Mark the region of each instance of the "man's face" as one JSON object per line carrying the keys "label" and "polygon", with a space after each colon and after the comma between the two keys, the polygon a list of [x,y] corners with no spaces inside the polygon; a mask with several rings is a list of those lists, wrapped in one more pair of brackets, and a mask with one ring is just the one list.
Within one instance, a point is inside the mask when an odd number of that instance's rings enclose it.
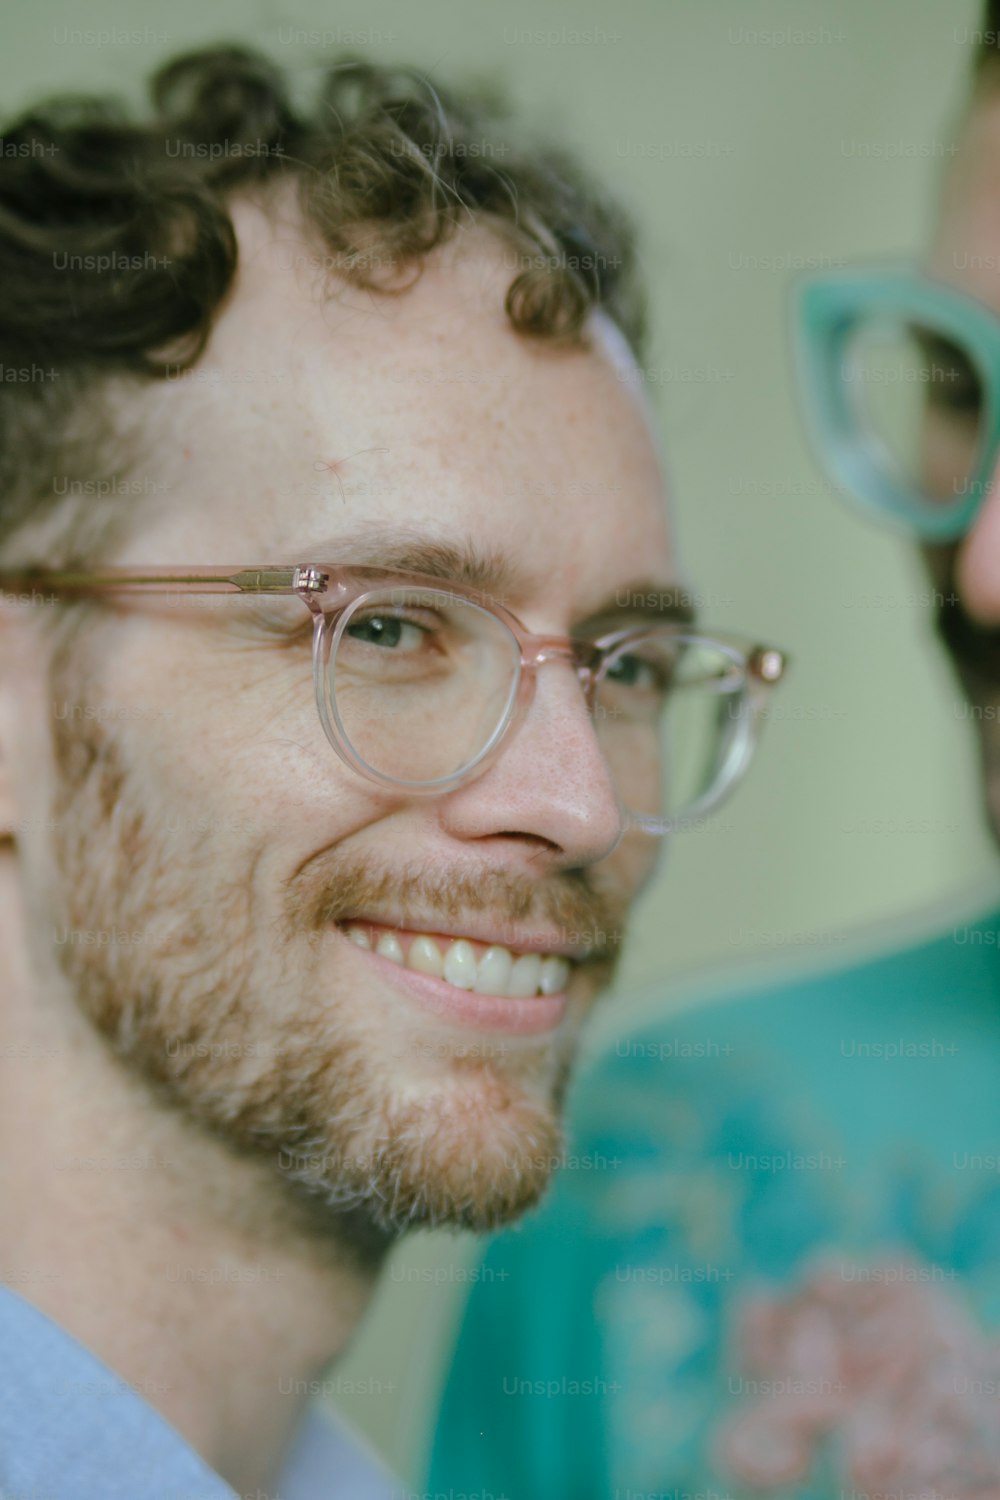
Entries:
{"label": "man's face", "polygon": [[[24,710],[14,758],[21,877],[37,983],[62,990],[166,1100],[234,1148],[268,1161],[291,1193],[382,1231],[445,1220],[486,1228],[535,1202],[560,1152],[559,1107],[578,1027],[617,960],[627,906],[656,865],[656,842],[621,830],[615,797],[576,676],[566,663],[542,666],[530,714],[488,772],[442,797],[413,799],[378,787],[340,761],[324,735],[313,700],[309,615],[300,599],[119,599],[92,611],[68,649],[55,651],[50,678],[26,652],[18,688]],[[417,286],[394,299],[343,289],[330,298],[294,219],[277,227],[254,209],[240,209],[241,277],[194,375],[150,387],[137,399],[154,435],[136,520],[116,565],[345,561],[373,552],[363,534],[467,545],[506,556],[514,580],[503,602],[534,632],[566,634],[637,582],[675,583],[658,457],[620,339],[604,318],[593,319],[593,348],[560,351],[514,333],[501,308],[513,272],[500,245],[478,232],[426,265]],[[442,954],[463,933],[512,950],[590,946],[593,958],[571,966],[564,998],[491,999],[420,978],[349,937],[351,925],[373,928],[408,955],[414,932],[431,935]]]}
{"label": "man's face", "polygon": [[[939,595],[958,606],[947,611],[947,638],[967,694],[978,711],[987,807],[996,834],[1000,837],[1000,489],[1000,469],[991,476],[987,495],[968,534],[957,543],[924,548],[926,559]],[[960,148],[947,179],[929,265],[930,273],[971,293],[1000,313],[1000,94],[995,89],[976,101],[967,123]]]}

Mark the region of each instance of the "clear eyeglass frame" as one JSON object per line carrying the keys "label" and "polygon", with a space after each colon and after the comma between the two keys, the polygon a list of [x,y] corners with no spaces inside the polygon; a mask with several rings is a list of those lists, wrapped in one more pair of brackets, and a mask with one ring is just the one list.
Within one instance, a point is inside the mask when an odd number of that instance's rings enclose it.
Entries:
{"label": "clear eyeglass frame", "polygon": [[[631,827],[656,838],[700,821],[736,788],[751,763],[769,696],[786,671],[789,659],[783,650],[728,634],[705,634],[682,623],[643,625],[613,631],[594,640],[532,633],[505,607],[479,591],[433,576],[359,564],[306,563],[220,566],[105,567],[97,571],[30,569],[0,571],[0,595],[34,601],[45,596],[102,594],[297,595],[313,616],[312,653],[317,711],[327,738],[342,761],[369,781],[412,796],[441,795],[481,775],[500,754],[531,705],[538,668],[553,661],[570,665],[576,673],[590,712],[606,662],[629,645],[668,631],[677,642],[714,648],[729,660],[738,676],[738,711],[730,716],[736,724],[714,782],[680,817],[655,817],[626,811]],[[519,654],[515,685],[503,716],[483,749],[456,773],[430,781],[406,781],[379,771],[357,754],[331,696],[329,662],[356,610],[391,588],[413,590],[454,603],[472,604],[496,617],[510,633]]]}
{"label": "clear eyeglass frame", "polygon": [[[798,278],[793,292],[793,344],[803,415],[820,464],[837,489],[871,519],[934,544],[957,540],[969,531],[988,492],[1000,452],[1000,315],[976,297],[907,265],[860,265],[833,273],[811,274]],[[954,499],[933,498],[886,463],[885,456],[864,426],[846,374],[848,348],[865,327],[888,321],[918,327],[951,342],[961,352],[980,384],[982,411],[974,462]]]}

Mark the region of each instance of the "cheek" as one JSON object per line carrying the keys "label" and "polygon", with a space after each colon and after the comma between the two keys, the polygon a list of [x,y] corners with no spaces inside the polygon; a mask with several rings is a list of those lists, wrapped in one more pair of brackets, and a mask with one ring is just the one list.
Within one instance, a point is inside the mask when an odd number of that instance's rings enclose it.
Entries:
{"label": "cheek", "polygon": [[12,767],[14,798],[15,836],[19,839],[47,826],[51,822],[55,780],[53,744],[58,725],[56,721],[44,722],[41,705],[36,714],[25,707],[21,721],[21,732],[15,748]]}
{"label": "cheek", "polygon": [[341,761],[325,736],[316,707],[308,642],[295,652],[290,647],[248,650],[208,638],[201,647],[196,630],[179,630],[166,641],[153,640],[152,632],[134,646],[116,674],[116,696],[124,715],[118,726],[129,759],[150,804],[161,808],[175,832],[207,830],[294,845],[301,837],[311,845],[332,842],[384,813],[383,798]]}
{"label": "cheek", "polygon": [[651,879],[659,872],[666,854],[666,849],[669,839],[651,837],[640,831],[633,831],[625,834],[614,853],[594,868],[599,872],[605,872],[609,881],[613,880],[628,901],[632,901]]}
{"label": "cheek", "polygon": [[948,504],[968,489],[970,480],[975,472],[981,436],[981,424],[977,416],[972,419],[951,417],[948,413],[925,407],[919,430],[920,452],[916,476],[925,492],[934,500]]}
{"label": "cheek", "polygon": [[959,546],[953,544],[947,545],[921,545],[920,552],[927,575],[936,586],[942,591],[951,578]]}

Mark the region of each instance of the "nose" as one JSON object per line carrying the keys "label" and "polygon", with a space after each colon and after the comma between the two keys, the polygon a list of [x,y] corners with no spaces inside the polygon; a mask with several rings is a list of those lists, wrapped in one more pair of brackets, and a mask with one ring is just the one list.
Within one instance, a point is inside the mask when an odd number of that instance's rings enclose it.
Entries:
{"label": "nose", "polygon": [[591,865],[613,853],[624,833],[624,816],[574,667],[564,659],[550,659],[537,668],[534,696],[521,723],[510,733],[497,760],[482,775],[444,797],[439,805],[443,827],[455,838],[472,839],[521,837],[545,848],[553,865],[569,868]]}

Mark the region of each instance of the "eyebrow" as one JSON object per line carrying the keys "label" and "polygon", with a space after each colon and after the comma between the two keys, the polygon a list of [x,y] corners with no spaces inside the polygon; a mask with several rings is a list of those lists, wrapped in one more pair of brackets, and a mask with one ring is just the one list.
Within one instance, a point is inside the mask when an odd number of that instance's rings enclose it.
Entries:
{"label": "eyebrow", "polygon": [[[282,563],[311,562],[378,567],[427,575],[446,583],[462,585],[507,608],[511,598],[545,591],[544,575],[522,571],[501,548],[483,545],[470,538],[455,542],[395,525],[383,527],[370,526],[346,533],[335,539],[326,538],[276,560]],[[672,580],[645,578],[622,583],[572,628],[576,631],[628,621],[695,624],[697,613],[691,591]]]}

